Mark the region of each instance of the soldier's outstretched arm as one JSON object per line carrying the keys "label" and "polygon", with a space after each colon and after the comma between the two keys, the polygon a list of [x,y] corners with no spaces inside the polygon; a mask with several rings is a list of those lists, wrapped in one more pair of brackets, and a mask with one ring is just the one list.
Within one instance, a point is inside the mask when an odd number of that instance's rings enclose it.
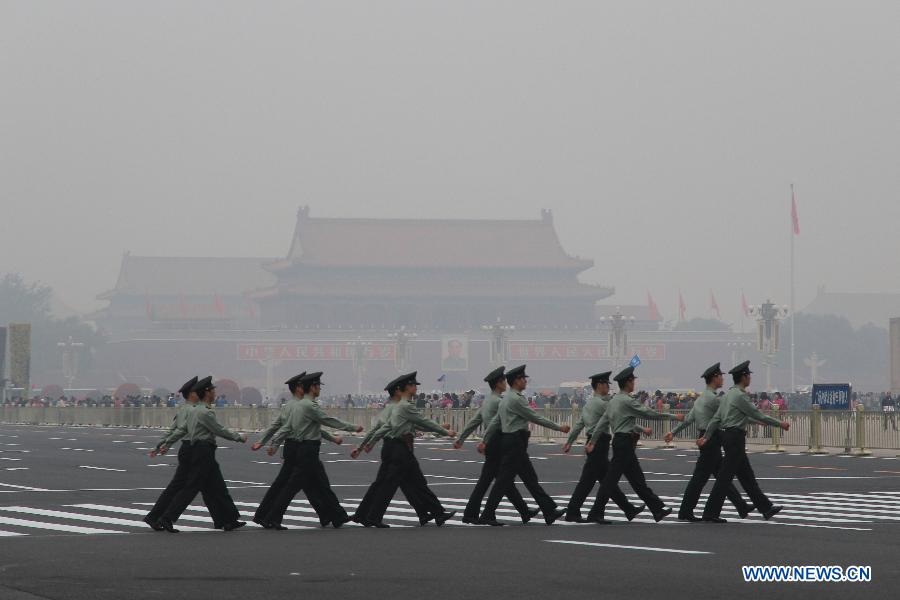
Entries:
{"label": "soldier's outstretched arm", "polygon": [[456,444],[461,445],[483,422],[483,416],[480,409],[476,414],[464,427],[457,437]]}
{"label": "soldier's outstretched arm", "polygon": [[508,405],[509,409],[515,412],[520,416],[533,423],[558,431],[569,430],[568,426],[558,424],[540,415],[520,398],[514,401],[510,401]]}
{"label": "soldier's outstretched arm", "polygon": [[246,441],[246,436],[237,433],[226,428],[217,421],[214,411],[208,410],[200,415],[198,420],[206,428],[217,436],[226,439],[242,443]]}
{"label": "soldier's outstretched arm", "polygon": [[445,429],[435,422],[424,417],[417,409],[411,406],[399,406],[398,409],[401,410],[402,417],[416,426],[424,430],[433,432],[440,435],[453,437],[451,434],[452,432]]}
{"label": "soldier's outstretched arm", "polygon": [[594,445],[596,445],[603,433],[609,433],[610,423],[608,413],[604,413],[594,429],[591,438],[588,443],[592,449]]}

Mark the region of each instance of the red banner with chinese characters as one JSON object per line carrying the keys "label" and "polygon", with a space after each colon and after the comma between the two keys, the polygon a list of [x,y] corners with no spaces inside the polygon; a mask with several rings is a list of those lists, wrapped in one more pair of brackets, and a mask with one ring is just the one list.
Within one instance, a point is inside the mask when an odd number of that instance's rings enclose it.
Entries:
{"label": "red banner with chinese characters", "polygon": [[[510,342],[509,347],[510,359],[514,361],[561,360],[611,360],[608,344],[602,343],[533,342],[532,342]],[[665,360],[666,354],[665,344],[628,344],[626,359],[637,354],[642,361]]]}
{"label": "red banner with chinese characters", "polygon": [[[316,343],[241,343],[237,345],[237,360],[262,360],[271,359],[285,361],[318,360],[353,360],[354,355],[357,350],[357,346],[339,342],[320,342]],[[370,343],[362,346],[367,360],[394,360],[396,356],[396,345],[392,343]]]}

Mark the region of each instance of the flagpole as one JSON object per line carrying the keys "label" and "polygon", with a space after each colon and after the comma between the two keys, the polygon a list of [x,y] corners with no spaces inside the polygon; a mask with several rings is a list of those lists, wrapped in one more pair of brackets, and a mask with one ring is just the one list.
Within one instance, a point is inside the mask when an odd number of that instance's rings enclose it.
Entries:
{"label": "flagpole", "polygon": [[793,394],[796,390],[795,373],[795,323],[796,319],[795,306],[795,239],[796,235],[794,219],[794,213],[796,204],[794,190],[794,184],[791,182],[791,187],[792,217],[790,227],[790,312],[791,316],[790,337],[790,376],[791,388],[789,393]]}

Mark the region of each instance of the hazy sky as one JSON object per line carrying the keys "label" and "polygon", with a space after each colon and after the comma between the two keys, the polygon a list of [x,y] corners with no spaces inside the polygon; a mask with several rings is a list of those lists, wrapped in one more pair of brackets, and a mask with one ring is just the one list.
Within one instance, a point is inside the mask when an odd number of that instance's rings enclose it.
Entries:
{"label": "hazy sky", "polygon": [[583,279],[615,285],[620,302],[644,302],[649,288],[665,316],[673,317],[679,285],[691,316],[707,316],[709,288],[714,288],[726,319],[737,319],[741,287],[752,304],[770,295],[781,304],[788,302],[789,183],[797,183],[802,234],[798,241],[798,307],[811,300],[819,283],[837,291],[900,291],[900,3],[867,1],[677,2],[472,1],[170,2],[0,0],[0,271],[18,271],[52,285],[64,301],[79,309],[94,308],[95,295],[113,286],[123,251],[146,255],[277,256],[287,253],[298,205],[309,204],[313,216],[476,218],[538,218],[542,207],[551,208],[565,249],[598,263]]}

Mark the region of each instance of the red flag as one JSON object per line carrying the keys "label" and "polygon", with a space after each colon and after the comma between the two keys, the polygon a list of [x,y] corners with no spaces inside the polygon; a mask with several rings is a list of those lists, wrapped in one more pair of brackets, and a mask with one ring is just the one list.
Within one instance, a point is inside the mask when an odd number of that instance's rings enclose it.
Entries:
{"label": "red flag", "polygon": [[791,185],[792,201],[791,215],[793,231],[794,235],[799,235],[800,233],[798,213],[794,189],[793,185]]}
{"label": "red flag", "polygon": [[741,304],[742,310],[744,315],[749,315],[750,311],[746,298],[742,289],[741,296]]}
{"label": "red flag", "polygon": [[221,299],[217,293],[214,293],[214,305],[215,309],[219,315],[224,315],[225,311],[225,307]]}
{"label": "red flag", "polygon": [[647,293],[648,304],[650,311],[650,321],[660,321],[660,316],[658,307],[649,291]]}
{"label": "red flag", "polygon": [[717,318],[721,321],[721,315],[719,307],[715,298],[712,290],[710,290],[710,306],[711,310],[715,313]]}
{"label": "red flag", "polygon": [[679,291],[679,316],[681,321],[685,321],[686,307],[680,289]]}

